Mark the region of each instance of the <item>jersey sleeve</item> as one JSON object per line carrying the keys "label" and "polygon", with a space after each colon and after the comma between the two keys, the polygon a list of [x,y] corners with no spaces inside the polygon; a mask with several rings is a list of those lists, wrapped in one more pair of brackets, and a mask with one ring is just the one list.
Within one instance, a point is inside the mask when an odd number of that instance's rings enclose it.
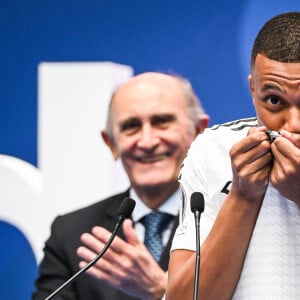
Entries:
{"label": "jersey sleeve", "polygon": [[[179,176],[179,180],[181,192],[180,221],[180,223],[176,231],[173,241],[171,250],[180,249],[185,249],[195,251],[196,247],[195,238],[195,225],[194,216],[190,208],[190,199],[193,192],[201,192],[203,195],[206,203],[208,195],[205,172],[206,166],[206,152],[209,146],[204,134],[200,134],[192,144],[185,159]],[[201,228],[205,228],[201,225],[204,221],[202,216],[200,222]],[[203,232],[204,236],[208,235]]]}

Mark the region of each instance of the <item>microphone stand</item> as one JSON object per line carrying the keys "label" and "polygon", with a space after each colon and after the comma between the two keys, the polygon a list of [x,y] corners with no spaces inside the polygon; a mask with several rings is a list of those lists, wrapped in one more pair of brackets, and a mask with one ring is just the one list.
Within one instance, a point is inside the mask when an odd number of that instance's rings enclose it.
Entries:
{"label": "microphone stand", "polygon": [[195,221],[196,237],[196,260],[195,264],[194,285],[194,289],[193,298],[194,300],[198,300],[199,288],[200,265],[200,218],[201,214],[204,210],[205,202],[203,194],[199,192],[194,192],[191,196],[190,202],[191,210],[194,214]]}
{"label": "microphone stand", "polygon": [[62,290],[70,284],[75,280],[83,273],[96,263],[103,255],[107,250],[110,246],[118,231],[121,225],[124,220],[124,216],[120,216],[112,234],[102,250],[99,253],[96,257],[76,273],[63,284],[45,299],[46,300],[54,299],[52,298],[55,296]]}
{"label": "microphone stand", "polygon": [[194,277],[194,291],[193,298],[194,300],[198,300],[199,289],[200,261],[200,229],[200,213],[198,210],[194,212],[195,221],[196,237],[196,259]]}
{"label": "microphone stand", "polygon": [[62,290],[70,284],[75,280],[83,273],[96,263],[103,255],[107,250],[110,246],[118,231],[124,220],[130,216],[135,206],[135,202],[132,198],[127,197],[125,198],[124,198],[118,210],[118,221],[109,239],[102,250],[99,253],[96,257],[76,273],[69,279],[45,299],[45,300],[49,300],[53,298],[55,296]]}

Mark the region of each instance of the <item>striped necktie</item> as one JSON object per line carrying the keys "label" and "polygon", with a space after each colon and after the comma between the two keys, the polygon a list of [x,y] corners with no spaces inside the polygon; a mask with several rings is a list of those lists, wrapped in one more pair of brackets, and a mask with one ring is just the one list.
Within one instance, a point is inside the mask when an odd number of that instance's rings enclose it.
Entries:
{"label": "striped necktie", "polygon": [[152,212],[142,218],[141,221],[145,228],[145,234],[144,243],[147,248],[157,262],[159,261],[163,250],[162,233],[163,231],[171,220],[173,216],[169,214],[161,212]]}

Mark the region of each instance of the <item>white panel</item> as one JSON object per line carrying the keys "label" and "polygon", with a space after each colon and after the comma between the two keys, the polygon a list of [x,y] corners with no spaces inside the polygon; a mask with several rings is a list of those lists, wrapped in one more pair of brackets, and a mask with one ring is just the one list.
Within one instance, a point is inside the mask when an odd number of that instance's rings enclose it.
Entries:
{"label": "white panel", "polygon": [[42,63],[39,67],[39,101],[38,164],[44,179],[43,203],[40,208],[47,213],[47,224],[59,213],[64,213],[89,204],[112,194],[125,190],[129,185],[128,180],[120,163],[114,161],[109,150],[102,140],[99,132],[104,128],[109,101],[114,88],[132,76],[132,67],[111,63]]}

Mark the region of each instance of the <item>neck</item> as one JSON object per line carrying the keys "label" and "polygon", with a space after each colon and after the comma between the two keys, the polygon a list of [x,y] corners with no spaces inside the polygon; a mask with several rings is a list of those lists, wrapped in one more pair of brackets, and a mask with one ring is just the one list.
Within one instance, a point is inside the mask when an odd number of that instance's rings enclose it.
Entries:
{"label": "neck", "polygon": [[159,208],[178,188],[179,187],[178,182],[174,182],[173,184],[168,183],[167,185],[159,186],[140,187],[134,186],[133,187],[136,193],[143,202],[150,208],[154,210]]}

